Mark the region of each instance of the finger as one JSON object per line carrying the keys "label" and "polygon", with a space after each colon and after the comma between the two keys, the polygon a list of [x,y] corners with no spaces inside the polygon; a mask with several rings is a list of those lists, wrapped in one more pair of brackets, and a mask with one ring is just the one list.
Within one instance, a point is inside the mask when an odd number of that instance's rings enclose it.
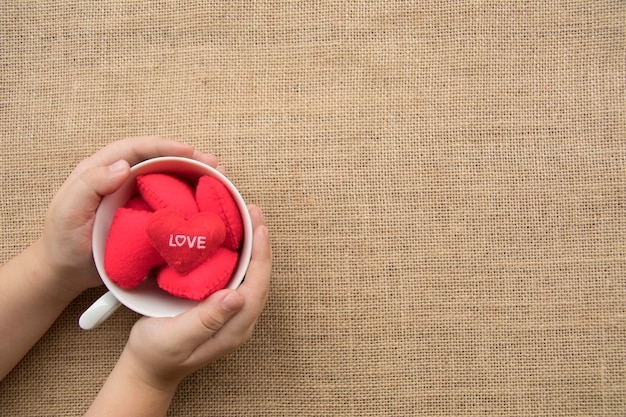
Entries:
{"label": "finger", "polygon": [[[129,175],[130,167],[126,161],[120,160],[108,166],[97,166],[87,169],[78,176],[68,180],[55,197],[57,203],[61,212],[70,212],[70,208],[75,207],[80,207],[88,214],[96,210],[103,196],[111,193],[119,188]],[[65,205],[68,209],[63,209]]]}
{"label": "finger", "polygon": [[213,167],[217,166],[218,161],[215,156],[204,154],[195,150],[192,146],[170,139],[146,136],[148,137],[139,137],[129,138],[111,143],[80,163],[75,171],[78,174],[92,166],[101,165],[109,165],[120,159],[126,160],[131,166],[146,159],[162,156],[177,156],[197,159]]}
{"label": "finger", "polygon": [[248,207],[251,217],[254,231],[252,252],[249,266],[244,280],[239,290],[243,292],[247,299],[249,295],[255,299],[264,303],[266,299],[269,288],[271,269],[271,248],[269,238],[269,234],[261,211],[256,205],[249,205]]}
{"label": "finger", "polygon": [[183,341],[191,347],[195,348],[209,339],[216,333],[234,316],[241,310],[245,302],[244,298],[234,290],[222,290],[215,293],[197,306],[174,318],[172,325],[173,333],[170,339]]}
{"label": "finger", "polygon": [[113,142],[98,151],[80,163],[75,170],[75,174],[81,174],[84,170],[97,165],[109,165],[120,159],[126,160],[131,166],[145,159],[153,157],[167,155],[189,157],[193,155],[194,151],[193,147],[170,139],[146,136],[129,138]]}
{"label": "finger", "polygon": [[264,307],[268,297],[271,272],[271,253],[268,232],[259,209],[255,206],[250,206],[253,223],[257,225],[254,231],[252,255],[245,279],[236,291],[245,298],[245,305],[242,309],[224,328],[219,334],[223,334],[222,339],[227,343],[232,340],[247,339]]}
{"label": "finger", "polygon": [[204,153],[197,150],[194,150],[194,152],[191,158],[204,163],[210,166],[219,170],[220,168],[218,165],[218,159],[216,156],[209,154]]}
{"label": "finger", "polygon": [[107,166],[96,166],[86,171],[80,176],[81,182],[87,186],[91,191],[101,197],[109,194],[117,190],[127,178],[130,172],[130,166],[128,162],[122,159],[121,159]]}
{"label": "finger", "polygon": [[217,350],[226,353],[233,350],[245,342],[251,335],[257,320],[265,305],[268,296],[271,271],[271,253],[268,232],[260,209],[252,204],[248,206],[251,215],[254,228],[253,247],[251,261],[244,281],[236,291],[245,299],[245,305],[231,320],[222,327],[219,333],[219,337],[212,339],[210,343],[206,343],[197,350],[196,354],[201,355],[205,351]]}
{"label": "finger", "polygon": [[265,220],[263,214],[261,210],[257,205],[253,204],[248,204],[247,207],[250,214],[253,226],[253,231],[257,226],[264,225],[265,225]]}

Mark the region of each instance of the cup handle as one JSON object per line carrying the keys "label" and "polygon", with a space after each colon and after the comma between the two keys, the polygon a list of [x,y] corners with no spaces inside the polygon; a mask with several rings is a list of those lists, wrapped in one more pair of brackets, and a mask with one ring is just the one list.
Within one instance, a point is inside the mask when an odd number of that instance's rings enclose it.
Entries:
{"label": "cup handle", "polygon": [[103,295],[90,306],[81,316],[79,320],[79,325],[82,329],[89,330],[98,326],[114,313],[121,305],[121,304],[113,294],[109,291]]}

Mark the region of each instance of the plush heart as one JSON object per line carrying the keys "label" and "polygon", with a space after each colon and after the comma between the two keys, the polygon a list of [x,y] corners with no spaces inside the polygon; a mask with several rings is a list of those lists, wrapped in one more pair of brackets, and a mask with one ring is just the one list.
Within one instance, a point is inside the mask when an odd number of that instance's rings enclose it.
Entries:
{"label": "plush heart", "polygon": [[130,208],[138,210],[151,211],[153,211],[151,207],[146,203],[140,195],[137,195],[132,198],[128,201],[124,207],[126,208]]}
{"label": "plush heart", "polygon": [[151,243],[146,232],[146,224],[153,214],[148,211],[125,208],[118,208],[114,214],[105,246],[104,259],[105,270],[110,280],[122,288],[132,288],[141,282],[149,273],[152,268],[163,264],[164,260]]}
{"label": "plush heart", "polygon": [[222,182],[215,178],[208,176],[202,176],[199,181],[196,190],[196,199],[199,209],[204,212],[211,212],[217,214],[222,220],[226,227],[226,236],[224,245],[234,250],[238,248],[243,236],[243,222],[237,205],[235,201],[227,188]]}
{"label": "plush heart", "polygon": [[160,288],[175,296],[196,300],[203,300],[211,294],[225,287],[228,282],[237,263],[238,257],[238,253],[222,246],[218,248],[214,254],[187,275],[180,275],[173,268],[166,266],[160,270],[157,276],[157,283]]}
{"label": "plush heart", "polygon": [[165,260],[178,274],[185,275],[202,263],[223,243],[226,232],[225,225],[215,213],[205,212],[199,213],[187,219],[178,211],[171,209],[164,209],[155,212],[146,223],[146,230],[148,237],[156,249]]}
{"label": "plush heart", "polygon": [[183,214],[183,215],[188,218],[199,212],[192,188],[185,182],[175,177],[169,175],[157,173],[138,176],[136,180],[139,192],[145,201],[154,211],[167,208],[175,209]]}

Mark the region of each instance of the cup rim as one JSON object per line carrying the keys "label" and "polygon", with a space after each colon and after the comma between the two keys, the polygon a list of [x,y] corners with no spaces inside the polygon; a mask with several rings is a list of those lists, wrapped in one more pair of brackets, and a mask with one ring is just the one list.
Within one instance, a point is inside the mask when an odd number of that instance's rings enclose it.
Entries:
{"label": "cup rim", "polygon": [[151,173],[161,173],[170,174],[187,179],[197,179],[204,175],[209,175],[220,180],[227,188],[235,200],[243,221],[244,231],[237,264],[229,281],[224,288],[235,289],[240,285],[244,278],[250,261],[252,249],[252,224],[250,214],[243,198],[232,182],[216,169],[204,163],[190,158],[173,156],[165,156],[148,159],[138,163],[130,168],[130,175],[121,187],[113,193],[103,197],[96,211],[92,235],[92,252],[96,268],[104,284],[118,300],[122,304],[134,311],[145,316],[156,317],[173,317],[197,305],[200,301],[191,300],[174,296],[159,288],[155,280],[145,279],[136,287],[129,289],[122,288],[110,280],[104,268],[104,250],[110,227],[115,211],[124,205],[137,191],[135,180],[137,176]]}

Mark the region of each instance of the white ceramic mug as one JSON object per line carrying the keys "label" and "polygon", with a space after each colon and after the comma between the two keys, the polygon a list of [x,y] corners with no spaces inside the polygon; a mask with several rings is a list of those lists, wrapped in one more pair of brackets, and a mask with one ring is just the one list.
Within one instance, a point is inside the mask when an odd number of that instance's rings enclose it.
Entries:
{"label": "white ceramic mug", "polygon": [[240,246],[238,262],[226,288],[236,289],[244,279],[250,260],[252,249],[252,225],[250,215],[245,202],[236,188],[225,176],[215,169],[203,163],[191,159],[179,157],[160,157],[147,160],[131,167],[129,178],[117,191],[103,198],[96,212],[92,236],[92,251],[96,267],[103,282],[109,291],[92,304],[80,317],[79,326],[86,330],[94,328],[103,322],[123,304],[130,309],[142,315],[153,317],[173,317],[195,306],[199,302],[173,296],[157,287],[156,280],[148,279],[144,280],[137,286],[131,289],[124,289],[118,286],[109,279],[104,268],[104,250],[110,226],[116,210],[126,204],[129,199],[137,193],[136,176],[145,174],[158,173],[170,174],[182,179],[195,180],[202,176],[207,175],[217,178],[227,187],[236,202],[242,217],[244,230],[242,242]]}

